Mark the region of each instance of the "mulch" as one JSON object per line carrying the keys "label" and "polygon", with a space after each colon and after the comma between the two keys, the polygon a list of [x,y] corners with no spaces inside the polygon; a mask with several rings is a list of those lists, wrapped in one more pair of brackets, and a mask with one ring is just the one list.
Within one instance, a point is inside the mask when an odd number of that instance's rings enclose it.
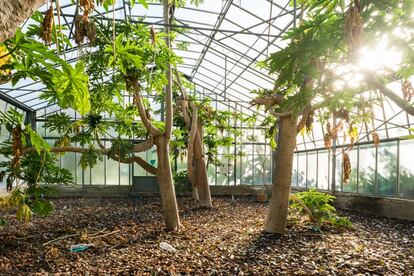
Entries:
{"label": "mulch", "polygon": [[[10,223],[0,231],[0,275],[44,275],[50,273],[78,275],[281,275],[354,275],[358,273],[368,275],[414,275],[414,223],[375,217],[347,211],[340,211],[341,215],[347,215],[354,224],[354,229],[315,228],[292,214],[286,235],[278,236],[262,233],[267,207],[248,198],[215,198],[213,210],[200,209],[190,198],[178,198],[183,227],[179,232],[164,232],[160,199],[127,200],[113,199],[54,199],[55,213],[45,218],[34,218],[31,222],[24,224],[17,222],[9,212],[6,216],[10,218]],[[77,244],[88,244],[88,248],[81,252],[70,252],[70,247]],[[177,249],[173,253],[159,247],[160,242],[165,242]]]}

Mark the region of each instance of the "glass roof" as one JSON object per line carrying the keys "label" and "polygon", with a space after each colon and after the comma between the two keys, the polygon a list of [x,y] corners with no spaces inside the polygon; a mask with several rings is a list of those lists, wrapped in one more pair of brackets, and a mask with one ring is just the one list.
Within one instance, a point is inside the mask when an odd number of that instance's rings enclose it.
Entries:
{"label": "glass roof", "polygon": [[[286,42],[281,40],[281,35],[295,24],[297,11],[289,4],[291,0],[258,0],[252,1],[234,0],[207,0],[198,7],[191,5],[177,10],[175,14],[176,21],[174,26],[179,33],[174,43],[173,47],[177,54],[183,58],[183,63],[179,65],[179,70],[184,74],[196,85],[195,91],[222,103],[224,108],[231,106],[246,112],[256,112],[255,108],[250,106],[250,101],[254,95],[249,92],[256,89],[273,87],[273,80],[266,72],[257,67],[257,63],[284,46]],[[414,119],[390,101],[384,99],[382,106],[375,107],[375,119],[373,124],[365,124],[361,128],[360,142],[368,141],[372,138],[368,134],[375,129],[381,139],[389,139],[411,134],[410,124]],[[126,1],[117,1],[115,9],[107,12],[101,7],[97,7],[93,15],[98,20],[112,20],[113,12],[117,21],[128,18],[132,21],[139,21],[159,29],[163,27],[162,6],[153,2],[147,9],[138,4],[133,7]],[[57,106],[38,98],[44,86],[40,83],[29,80],[22,80],[13,87],[9,84],[0,85],[0,92],[8,95],[30,109],[36,110],[40,116],[59,110]],[[322,148],[324,131],[320,124],[315,123],[312,131],[308,134],[298,137],[297,149],[302,150],[314,148]],[[61,12],[61,21],[67,28],[64,32],[71,38],[74,30],[73,21],[79,10],[71,0],[60,0]],[[65,51],[66,58],[73,62],[77,60],[79,53],[79,47],[67,47]],[[393,83],[389,86],[396,92],[401,94],[401,83]],[[184,51],[179,45],[183,42],[188,46]],[[81,51],[94,51],[86,45]],[[46,5],[40,8],[40,12],[46,12]],[[32,22],[29,19],[23,28]]]}

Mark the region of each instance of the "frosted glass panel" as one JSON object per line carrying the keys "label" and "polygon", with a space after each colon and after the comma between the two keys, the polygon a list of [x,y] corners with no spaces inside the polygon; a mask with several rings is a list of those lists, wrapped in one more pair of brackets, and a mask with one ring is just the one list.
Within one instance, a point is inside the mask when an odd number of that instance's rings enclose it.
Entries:
{"label": "frosted glass panel", "polygon": [[130,165],[128,164],[120,163],[120,185],[129,185],[130,183],[129,179],[130,179],[129,169]]}
{"label": "frosted glass panel", "polygon": [[413,167],[414,161],[414,141],[401,141],[400,144],[400,196],[406,198],[414,198],[414,165]]}
{"label": "frosted glass panel", "polygon": [[359,193],[365,193],[371,194],[374,192],[374,188],[376,180],[375,169],[375,155],[376,149],[371,144],[366,146],[360,146],[359,151],[359,159],[360,157],[359,164]]}
{"label": "frosted glass panel", "polygon": [[[71,172],[75,183],[76,183],[76,164],[77,166],[76,159],[76,153],[65,153],[61,158],[61,167],[67,169]],[[65,184],[67,183],[62,183]]]}
{"label": "frosted glass panel", "polygon": [[306,187],[306,152],[304,155],[303,153],[298,155],[298,161],[299,159],[298,166],[298,186],[301,187]]}
{"label": "frosted glass panel", "polygon": [[358,148],[355,148],[349,152],[348,153],[351,164],[351,173],[348,182],[343,182],[343,191],[346,192],[357,192],[358,179],[358,163],[357,165],[358,157]]}
{"label": "frosted glass panel", "polygon": [[321,189],[328,190],[329,188],[329,182],[330,160],[330,156],[328,151],[319,151],[318,156],[318,188]]}
{"label": "frosted glass panel", "polygon": [[311,187],[315,187],[316,189],[317,170],[317,152],[312,152],[308,153],[308,163],[307,178],[307,182],[306,184],[308,188]]}
{"label": "frosted glass panel", "polygon": [[119,185],[119,163],[116,161],[111,159],[107,159],[106,162],[106,184],[109,185]]}
{"label": "frosted glass panel", "polygon": [[105,183],[105,171],[104,173],[105,165],[105,161],[102,157],[102,159],[97,158],[97,164],[92,168],[91,169],[91,184],[94,185],[104,185]]}
{"label": "frosted glass panel", "polygon": [[297,186],[298,174],[298,168],[297,164],[298,160],[297,158],[297,154],[295,153],[293,157],[292,174],[292,186]]}
{"label": "frosted glass panel", "polygon": [[378,149],[378,194],[384,196],[393,196],[396,194],[397,172],[397,142],[391,143],[381,143]]}

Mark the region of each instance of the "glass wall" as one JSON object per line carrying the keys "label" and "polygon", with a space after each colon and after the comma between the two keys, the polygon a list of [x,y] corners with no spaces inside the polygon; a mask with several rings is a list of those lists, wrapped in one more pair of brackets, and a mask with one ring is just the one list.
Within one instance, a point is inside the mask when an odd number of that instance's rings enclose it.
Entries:
{"label": "glass wall", "polygon": [[413,167],[414,161],[414,141],[413,140],[409,141],[400,141],[399,153],[400,157],[399,162],[399,196],[405,198],[414,198],[414,165]]}
{"label": "glass wall", "polygon": [[[336,149],[337,154],[336,158],[335,175],[335,190],[340,191],[387,197],[399,197],[403,198],[414,199],[414,140],[390,140],[381,142],[377,147],[372,144],[366,144],[355,146],[351,151],[347,151],[351,164],[351,173],[348,181],[344,182],[343,165],[343,152],[341,147]],[[295,154],[295,159],[292,172],[292,186],[307,187],[316,187],[322,190],[330,190],[332,183],[331,177],[332,155],[332,151],[322,150],[313,150],[306,152],[302,151]]]}

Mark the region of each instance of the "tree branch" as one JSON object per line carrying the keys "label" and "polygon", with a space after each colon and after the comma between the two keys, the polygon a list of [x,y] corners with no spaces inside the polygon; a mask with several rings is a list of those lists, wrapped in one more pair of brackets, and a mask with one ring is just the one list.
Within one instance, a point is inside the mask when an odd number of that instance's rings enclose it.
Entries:
{"label": "tree branch", "polygon": [[162,134],[161,130],[154,126],[148,117],[147,117],[145,108],[143,102],[141,92],[141,87],[137,79],[133,77],[128,78],[132,87],[133,91],[134,104],[137,106],[140,117],[144,125],[150,134],[150,135],[155,136],[160,135]]}
{"label": "tree branch", "polygon": [[297,126],[297,133],[299,133],[305,126],[309,115],[312,110],[312,108],[311,104],[307,104],[304,109],[302,113],[302,116]]}
{"label": "tree branch", "polygon": [[288,117],[292,115],[292,112],[277,112],[273,110],[269,109],[268,112],[273,115],[273,116],[282,118],[284,117]]}
{"label": "tree branch", "polygon": [[150,138],[138,144],[134,145],[134,149],[133,150],[135,153],[140,152],[146,151],[152,148],[154,144],[152,139]]}
{"label": "tree branch", "polygon": [[263,105],[267,107],[269,107],[281,104],[285,100],[283,96],[281,95],[276,95],[272,96],[261,96],[254,99],[249,103],[252,105]]}
{"label": "tree branch", "polygon": [[[140,165],[143,169],[152,174],[156,175],[158,169],[148,163],[140,157],[135,155],[127,158],[121,158],[118,156],[112,156],[108,154],[110,150],[108,147],[104,149],[92,149],[95,152],[99,154],[105,155],[114,160],[123,163],[129,164],[135,162]],[[72,152],[77,153],[85,153],[90,151],[91,149],[69,146],[65,147],[52,147],[49,152],[60,153]],[[36,148],[32,147],[22,149],[22,155],[29,153],[36,152]],[[147,146],[150,143],[143,144]],[[145,143],[145,142],[138,145]]]}
{"label": "tree branch", "polygon": [[198,131],[197,124],[198,119],[197,110],[194,106],[193,109],[191,127],[188,141],[188,145],[187,160],[189,166],[188,167],[188,173],[191,183],[196,183],[195,178],[195,176],[193,166],[194,146],[194,142]]}
{"label": "tree branch", "polygon": [[[172,66],[170,62],[167,62],[167,73],[166,71],[167,79],[167,84],[165,88],[165,129],[164,136],[170,140],[172,134],[173,120],[172,87]],[[170,25],[171,21],[173,20],[174,14],[169,14],[170,8],[170,1],[164,0],[164,8],[163,19],[165,23],[164,30],[165,34],[165,41],[168,48],[171,49]]]}
{"label": "tree branch", "polygon": [[372,72],[366,71],[365,70],[364,75],[368,83],[375,88],[379,90],[379,92],[391,100],[398,106],[411,115],[414,116],[414,106],[413,106],[405,101],[394,92],[390,89],[384,84],[383,84],[381,80],[374,76]]}
{"label": "tree branch", "polygon": [[187,129],[190,129],[191,125],[191,120],[188,109],[188,96],[183,86],[182,85],[180,78],[179,73],[176,67],[175,66],[174,70],[176,78],[176,81],[175,81],[182,95],[182,100],[179,101],[180,103],[181,110],[183,115],[183,118],[186,124]]}
{"label": "tree branch", "polygon": [[121,158],[118,156],[110,156],[110,158],[116,161],[118,161],[122,163],[129,164],[136,162],[138,164],[145,170],[149,173],[156,175],[158,171],[159,170],[155,167],[151,165],[146,161],[140,157],[138,156],[133,156],[126,158]]}

